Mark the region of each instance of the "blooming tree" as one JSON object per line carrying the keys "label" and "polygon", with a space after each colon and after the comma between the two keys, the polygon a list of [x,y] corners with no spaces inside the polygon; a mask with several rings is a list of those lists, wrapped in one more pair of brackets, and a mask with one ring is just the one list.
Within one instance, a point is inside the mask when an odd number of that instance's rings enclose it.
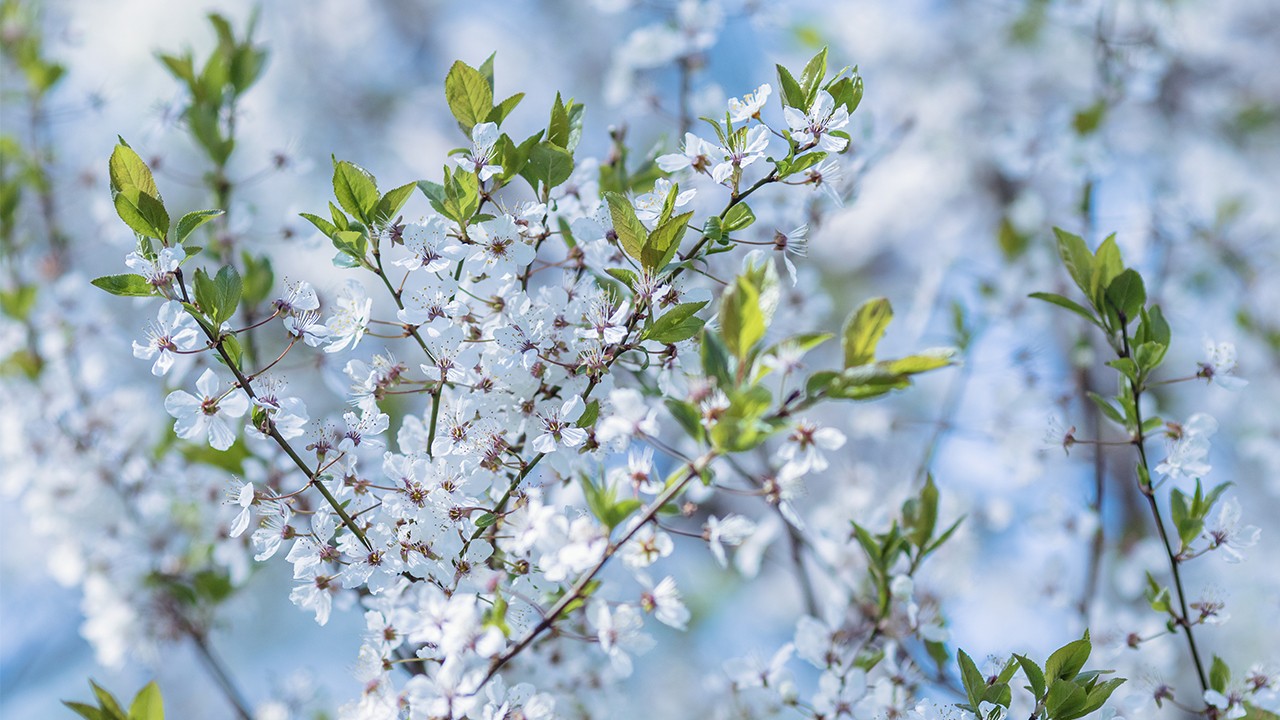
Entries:
{"label": "blooming tree", "polygon": [[[1145,20],[1033,2],[1009,27],[1013,44],[1031,43],[1055,25],[1092,28],[1100,96],[1034,141],[1053,147],[997,154],[992,252],[889,250],[869,268],[993,261],[997,272],[946,302],[945,348],[921,341],[944,286],[938,274],[891,301],[840,281],[837,256],[850,219],[882,199],[877,163],[892,163],[910,128],[878,129],[859,68],[837,64],[828,48],[749,81],[738,97],[699,97],[694,89],[729,10],[687,1],[661,23],[637,27],[615,51],[605,96],[635,100],[667,69],[680,87],[668,101],[655,83],[649,109],[669,113],[675,139],[649,148],[565,94],[498,93],[498,55],[442,73],[453,151],[389,184],[353,161],[332,157],[328,197],[308,197],[289,232],[322,237],[295,266],[254,242],[238,176],[241,103],[264,71],[267,49],[219,14],[210,17],[218,44],[208,55],[159,55],[183,91],[176,114],[207,167],[195,205],[144,142],[118,141],[106,165],[111,210],[132,244],[92,285],[123,300],[90,294],[44,176],[53,171],[47,148],[7,139],[6,227],[6,391],[43,412],[14,463],[57,471],[19,491],[87,605],[83,633],[108,665],[190,640],[236,716],[303,717],[321,701],[250,700],[210,642],[257,576],[281,566],[293,581],[284,594],[326,634],[341,632],[334,617],[364,613],[350,680],[326,682],[340,718],[656,717],[673,706],[626,690],[680,654],[680,637],[725,620],[747,629],[755,655],[717,644],[697,690],[675,704],[688,716],[837,718],[1009,716],[1072,720],[1098,713],[1273,717],[1280,683],[1253,649],[1233,647],[1223,594],[1191,585],[1211,555],[1242,563],[1265,537],[1231,482],[1209,479],[1220,440],[1241,430],[1173,397],[1197,380],[1221,393],[1253,386],[1238,374],[1235,343],[1187,337],[1175,308],[1191,302],[1172,287],[1179,275],[1116,235],[1099,239],[1100,153],[1144,68],[1116,49],[1123,32]],[[963,480],[980,466],[1052,487],[1046,448],[1017,446],[1019,414],[1051,408],[1074,419],[1050,432],[1050,445],[1091,461],[1088,501],[1067,510],[1047,491],[1028,504],[1025,535],[1000,537],[1002,505]],[[1059,624],[1051,639],[972,629],[968,577],[992,560],[1053,568],[1059,544],[1084,558],[1027,604]],[[34,121],[64,69],[47,58],[21,4],[3,5]],[[1065,384],[1046,390],[1041,362],[994,363],[990,349],[1042,316],[1063,346]],[[972,386],[991,387],[996,406],[982,431],[998,452],[966,464],[955,459]],[[1052,166],[1083,199],[1049,229],[1025,155]],[[83,717],[161,718],[160,686],[147,685],[127,710],[95,683],[96,706],[68,701]],[[927,393],[943,387],[940,417],[912,442],[880,442],[913,423]],[[130,301],[149,317],[112,346],[91,347]],[[770,622],[736,608],[726,582],[769,597]],[[44,208],[40,242],[14,232],[18,207]],[[122,367],[134,357],[139,382],[114,385],[85,364]],[[33,280],[32,258],[60,281],[48,291]],[[1241,327],[1267,339],[1266,319],[1244,314]],[[592,158],[583,139],[608,134],[607,150]],[[1280,418],[1265,416],[1253,428],[1264,439]]]}

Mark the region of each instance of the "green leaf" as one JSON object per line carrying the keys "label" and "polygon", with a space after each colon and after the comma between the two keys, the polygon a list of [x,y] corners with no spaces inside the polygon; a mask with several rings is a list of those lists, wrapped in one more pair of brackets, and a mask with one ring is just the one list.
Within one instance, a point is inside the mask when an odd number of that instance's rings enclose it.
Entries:
{"label": "green leaf", "polygon": [[1092,300],[1094,296],[1091,291],[1094,257],[1082,238],[1055,227],[1054,232],[1057,238],[1059,253],[1070,275],[1082,292]]}
{"label": "green leaf", "polygon": [[160,685],[156,685],[155,680],[151,680],[133,698],[133,702],[129,704],[129,720],[164,720],[164,700],[160,696]]}
{"label": "green leaf", "polygon": [[1072,680],[1081,671],[1091,652],[1092,647],[1087,630],[1082,639],[1070,642],[1052,653],[1045,664],[1045,677],[1051,681],[1057,679],[1066,680]]}
{"label": "green leaf", "polygon": [[1057,294],[1041,292],[1030,293],[1029,297],[1047,302],[1058,306],[1068,310],[1087,320],[1096,326],[1103,327],[1092,311],[1069,299]]}
{"label": "green leaf", "polygon": [[265,301],[269,296],[274,285],[274,273],[269,257],[265,255],[256,258],[247,251],[242,251],[241,260],[244,268],[243,279],[243,300],[251,306],[255,306]]}
{"label": "green leaf", "polygon": [[931,474],[926,477],[926,483],[918,497],[907,500],[902,508],[903,525],[912,544],[922,551],[927,547],[936,528],[939,494]]}
{"label": "green leaf", "polygon": [[636,260],[641,261],[644,247],[648,239],[648,232],[637,217],[633,206],[628,199],[618,193],[606,192],[605,198],[609,206],[611,216],[619,243],[624,251]]}
{"label": "green leaf", "polygon": [[[504,134],[500,136],[495,148],[497,161],[502,169],[501,182],[505,184],[517,175],[522,175],[535,147],[537,147],[542,136],[542,131],[535,133],[517,146],[511,138]],[[532,184],[536,183],[536,179],[528,181]]]}
{"label": "green leaf", "polygon": [[827,88],[838,106],[843,105],[850,114],[854,113],[860,104],[864,93],[864,83],[855,66],[852,76],[842,77],[830,84]]}
{"label": "green leaf", "polygon": [[1218,656],[1214,654],[1209,676],[1211,688],[1221,693],[1225,693],[1232,677],[1229,665]]}
{"label": "green leaf", "polygon": [[[569,110],[563,102],[560,93],[557,93],[552,107],[549,125],[547,131],[547,141],[566,149],[572,149],[569,144],[571,128],[571,124]],[[573,104],[571,99],[569,106]]]}
{"label": "green leaf", "polygon": [[948,541],[955,532],[959,529],[964,519],[963,515],[954,522],[942,533],[925,549],[924,554],[927,555],[932,553]]}
{"label": "green leaf", "polygon": [[224,210],[205,210],[203,211],[195,211],[187,213],[179,220],[176,231],[176,239],[179,244],[183,243],[190,234],[196,229],[214,218],[224,214]]}
{"label": "green leaf", "polygon": [[323,218],[310,213],[300,213],[300,216],[312,223],[319,230],[328,237],[332,238],[339,230],[336,226]]}
{"label": "green leaf", "polygon": [[607,268],[606,273],[621,282],[630,289],[634,289],[640,277],[634,271],[624,268]]}
{"label": "green leaf", "polygon": [[729,354],[724,342],[719,334],[704,329],[700,337],[699,347],[701,363],[704,375],[715,379],[719,387],[726,389],[731,388],[734,384],[730,369]]}
{"label": "green leaf", "polygon": [[161,199],[153,176],[149,168],[139,155],[121,139],[109,159],[109,179],[112,192],[119,193],[128,188],[135,188],[142,193],[148,195],[157,200]]}
{"label": "green leaf", "polygon": [[957,653],[957,661],[960,668],[962,681],[969,703],[969,708],[976,714],[986,691],[986,681],[974,662],[964,650],[960,649]]}
{"label": "green leaf", "polygon": [[1034,661],[1024,656],[1015,654],[1014,657],[1021,667],[1030,684],[1030,688],[1036,700],[1039,701],[1043,699],[1046,691],[1046,683],[1044,673]]}
{"label": "green leaf", "polygon": [[673,258],[678,250],[682,237],[694,212],[690,212],[670,218],[656,227],[648,236],[641,251],[641,265],[651,271],[659,270],[668,264]]}
{"label": "green leaf", "polygon": [[781,159],[775,162],[778,170],[778,179],[782,180],[804,171],[818,164],[827,157],[827,153],[823,151],[812,151],[790,160]]}
{"label": "green leaf", "polygon": [[81,717],[87,720],[116,720],[97,707],[78,702],[63,700],[62,704],[75,712]]}
{"label": "green leaf", "polygon": [[1146,317],[1148,329],[1149,339],[1168,347],[1171,341],[1171,330],[1158,305],[1152,305],[1146,312]]}
{"label": "green leaf", "polygon": [[891,373],[905,376],[923,373],[951,365],[955,354],[954,348],[938,348],[932,350],[891,360],[881,361],[875,365],[882,370]]}
{"label": "green leaf", "polygon": [[103,688],[94,681],[90,680],[90,684],[100,707],[113,716],[121,718],[126,718],[125,714],[118,702],[107,690]]}
{"label": "green leaf", "polygon": [[1115,369],[1131,381],[1137,383],[1138,369],[1136,364],[1132,359],[1126,358],[1119,358],[1121,359],[1112,360],[1105,363],[1106,365]]}
{"label": "green leaf", "polygon": [[1111,307],[1121,314],[1124,326],[1138,317],[1146,302],[1146,295],[1143,280],[1137,272],[1131,269],[1126,269],[1113,278],[1105,288],[1105,297]]}
{"label": "green leaf", "polygon": [[339,205],[347,212],[368,225],[374,225],[373,217],[380,199],[374,177],[362,168],[348,161],[339,161],[334,158],[333,190]]}
{"label": "green leaf", "polygon": [[1171,610],[1170,601],[1170,593],[1169,589],[1158,584],[1149,571],[1146,575],[1147,585],[1145,592],[1145,597],[1151,608],[1155,611],[1161,613],[1167,613]]}
{"label": "green leaf", "polygon": [[332,202],[329,202],[328,205],[331,212],[331,216],[333,224],[338,230],[347,231],[350,227],[350,222],[346,215]]}
{"label": "green leaf", "polygon": [[156,198],[141,192],[131,186],[117,193],[114,198],[114,205],[121,220],[140,236],[164,241],[170,224],[169,216],[161,202]]}
{"label": "green leaf", "polygon": [[518,105],[524,97],[525,93],[517,93],[502,101],[492,109],[485,119],[486,122],[490,122],[500,125],[505,119]]}
{"label": "green leaf", "polygon": [[704,321],[694,316],[696,312],[706,305],[706,301],[678,304],[657,320],[645,330],[642,336],[645,339],[668,344],[679,342],[692,338],[703,328]]}
{"label": "green leaf", "polygon": [[805,101],[805,92],[787,69],[780,64],[776,66],[778,77],[779,85],[784,105],[789,106],[807,113],[808,107]]}
{"label": "green leaf", "polygon": [[745,277],[739,276],[722,295],[719,315],[722,335],[729,352],[743,362],[756,344],[764,337],[766,330],[765,318],[760,306],[760,296],[755,286]]}
{"label": "green leaf", "polygon": [[445,96],[450,109],[462,130],[469,136],[474,126],[486,120],[493,108],[493,91],[489,81],[484,74],[460,61],[456,61],[447,73],[445,81]]}
{"label": "green leaf", "polygon": [[594,399],[587,403],[582,414],[576,422],[576,426],[580,428],[588,428],[594,426],[599,417],[600,407],[600,402]]}
{"label": "green leaf", "polygon": [[1088,107],[1075,113],[1072,120],[1073,127],[1078,135],[1086,136],[1096,131],[1100,126],[1105,116],[1108,107],[1106,99],[1100,99]]}
{"label": "green leaf", "polygon": [[874,360],[876,347],[883,336],[892,317],[892,309],[888,299],[880,297],[868,300],[847,320],[843,332],[844,369],[868,364]]}
{"label": "green leaf", "polygon": [[91,281],[93,285],[114,295],[123,296],[134,296],[141,297],[155,295],[155,289],[143,276],[135,274],[122,274],[99,277]]}
{"label": "green leaf", "polygon": [[35,284],[20,285],[12,290],[0,291],[0,309],[8,316],[21,321],[26,319],[34,305],[37,295],[38,288]]}
{"label": "green leaf", "polygon": [[498,518],[493,513],[485,512],[478,517],[475,523],[477,528],[481,529],[489,527],[495,524]]}
{"label": "green leaf", "polygon": [[213,318],[217,324],[227,321],[233,316],[241,299],[243,287],[241,278],[235,266],[229,264],[220,269],[214,279],[214,284],[217,295],[217,315]]}
{"label": "green leaf", "polygon": [[333,245],[339,250],[342,257],[350,258],[351,264],[346,267],[355,267],[364,264],[368,246],[367,239],[363,233],[348,230],[337,232],[333,238]]}
{"label": "green leaf", "polygon": [[1082,687],[1067,680],[1051,680],[1045,701],[1045,708],[1049,717],[1057,720],[1074,714],[1084,707],[1087,700],[1087,691]]}
{"label": "green leaf", "polygon": [[1087,694],[1084,704],[1077,711],[1059,716],[1060,720],[1076,720],[1092,713],[1101,708],[1113,693],[1126,680],[1121,678],[1115,678],[1095,685],[1087,689]]}
{"label": "green leaf", "polygon": [[528,162],[520,173],[536,191],[546,192],[562,184],[572,176],[574,165],[573,155],[569,151],[547,142],[542,142],[532,148]]}
{"label": "green leaf", "polygon": [[1093,265],[1088,292],[1091,298],[1099,299],[1113,280],[1123,272],[1124,267],[1120,252],[1113,233],[1101,243],[1094,255]]}
{"label": "green leaf", "polygon": [[1089,391],[1088,396],[1103,413],[1107,417],[1118,424],[1125,426],[1126,422],[1124,417],[1120,410],[1115,407],[1108,399],[1095,392]]}
{"label": "green leaf", "polygon": [[390,223],[396,216],[412,194],[418,183],[411,182],[388,191],[378,202],[373,214],[374,226],[382,227]]}
{"label": "green leaf", "polygon": [[803,94],[805,104],[803,108],[807,111],[813,104],[821,87],[827,71],[827,48],[823,47],[806,65],[797,84]]}
{"label": "green leaf", "polygon": [[705,429],[701,422],[701,416],[697,408],[690,403],[667,397],[665,404],[669,412],[685,432],[694,440],[699,443],[705,438]]}
{"label": "green leaf", "polygon": [[727,232],[733,232],[745,229],[754,223],[756,218],[751,208],[745,203],[737,203],[730,208],[721,222],[722,229]]}

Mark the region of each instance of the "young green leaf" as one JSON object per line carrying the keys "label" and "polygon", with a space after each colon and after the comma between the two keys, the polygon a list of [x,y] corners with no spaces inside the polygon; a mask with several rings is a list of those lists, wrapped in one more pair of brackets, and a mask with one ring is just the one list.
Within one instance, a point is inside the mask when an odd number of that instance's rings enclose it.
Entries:
{"label": "young green leaf", "polygon": [[1094,261],[1093,253],[1089,249],[1082,238],[1059,228],[1055,227],[1054,232],[1057,238],[1059,253],[1069,273],[1077,285],[1086,296],[1093,300],[1094,296],[1091,291],[1091,284],[1094,271],[1093,267]]}
{"label": "young green leaf", "polygon": [[155,294],[155,289],[142,275],[130,274],[122,274],[99,277],[91,281],[93,285],[114,295],[123,296],[135,296],[140,297],[151,296]]}
{"label": "young green leaf", "polygon": [[335,197],[342,209],[368,225],[372,225],[374,213],[380,199],[374,177],[363,169],[348,161],[338,161],[335,157],[334,162],[333,186]]}
{"label": "young green leaf", "polygon": [[164,720],[163,702],[160,690],[155,681],[151,681],[139,691],[132,701],[129,710],[129,720]]}
{"label": "young green leaf", "polygon": [[629,255],[637,260],[642,260],[643,249],[648,239],[648,232],[637,217],[633,206],[625,197],[617,193],[607,192],[605,196],[620,246]]}
{"label": "young green leaf", "polygon": [[681,240],[693,213],[689,212],[671,218],[656,227],[648,236],[641,251],[641,265],[651,271],[658,271],[669,263],[678,251]]}
{"label": "young green leaf", "polygon": [[224,210],[205,210],[203,211],[195,211],[185,214],[179,221],[176,230],[176,239],[179,244],[183,243],[190,235],[194,230],[218,216],[224,214]]}
{"label": "young green leaf", "polygon": [[449,70],[445,80],[445,94],[448,105],[462,130],[469,135],[476,124],[486,121],[493,108],[493,92],[491,84],[484,74],[460,61],[456,61]]}
{"label": "young green leaf", "polygon": [[744,362],[755,345],[764,337],[766,330],[765,317],[760,306],[760,296],[755,286],[745,277],[739,276],[722,295],[720,313],[721,333],[728,351],[740,361]]}
{"label": "young green leaf", "polygon": [[887,298],[873,298],[862,305],[847,320],[843,332],[844,369],[868,364],[874,360],[876,347],[883,336],[892,317],[892,309]]}

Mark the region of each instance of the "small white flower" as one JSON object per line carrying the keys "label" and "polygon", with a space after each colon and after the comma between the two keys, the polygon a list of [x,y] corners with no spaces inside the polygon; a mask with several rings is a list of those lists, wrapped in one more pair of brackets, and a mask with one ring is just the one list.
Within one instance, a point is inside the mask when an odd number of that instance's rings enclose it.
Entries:
{"label": "small white flower", "polygon": [[792,260],[792,256],[799,257],[806,257],[808,246],[807,234],[809,229],[807,224],[798,227],[786,233],[775,229],[774,236],[774,246],[776,250],[783,253],[783,261],[793,285],[797,282],[796,268]]}
{"label": "small white flower", "polygon": [[250,406],[247,397],[239,390],[234,390],[224,396],[219,390],[220,383],[212,369],[206,369],[197,381],[198,398],[183,390],[174,391],[165,400],[164,407],[176,420],[174,427],[175,432],[181,439],[194,440],[207,436],[210,445],[216,450],[226,450],[235,442],[235,435],[227,418],[240,418]]}
{"label": "small white flower", "polygon": [[1248,380],[1234,376],[1237,363],[1237,355],[1235,345],[1229,342],[1215,343],[1207,338],[1204,342],[1207,360],[1200,364],[1198,375],[1207,379],[1221,387],[1228,390],[1238,390],[1248,385]]}
{"label": "small white flower", "polygon": [[1171,424],[1171,440],[1167,456],[1155,469],[1157,473],[1172,478],[1199,478],[1207,475],[1212,467],[1205,461],[1210,448],[1209,438],[1216,432],[1218,425],[1213,417],[1203,413],[1197,413],[1180,425]]}
{"label": "small white flower", "polygon": [[[609,396],[609,404],[612,408],[612,412],[597,423],[596,436],[602,442],[610,442],[623,439],[624,443],[637,436],[656,435],[658,429],[656,408],[650,405],[639,391],[628,388],[612,390]],[[652,457],[651,450],[648,457]]]}
{"label": "small white flower", "polygon": [[784,116],[791,129],[793,139],[802,146],[813,145],[826,152],[840,152],[848,145],[848,140],[829,134],[845,127],[849,121],[848,111],[843,105],[837,106],[832,96],[827,91],[821,90],[807,114],[795,108],[789,107],[784,108]]}
{"label": "small white flower", "polygon": [[533,448],[541,453],[553,453],[561,445],[567,448],[574,448],[580,445],[586,440],[587,434],[585,430],[577,427],[575,423],[585,410],[585,403],[576,395],[567,401],[558,410],[553,410],[540,415],[543,428],[543,432],[533,439]]}
{"label": "small white flower", "polygon": [[658,528],[653,524],[647,524],[636,532],[621,550],[622,559],[631,568],[642,568],[650,566],[660,558],[670,555],[674,549],[674,544],[669,535]]}
{"label": "small white flower", "polygon": [[349,347],[354,348],[362,338],[371,316],[372,300],[366,293],[363,287],[356,280],[347,280],[336,301],[337,309],[326,325],[331,342],[324,350],[329,353],[338,352]]}
{"label": "small white flower", "polygon": [[788,438],[788,442],[779,449],[778,457],[787,463],[794,466],[797,473],[820,472],[828,467],[828,462],[821,451],[835,451],[845,444],[846,438],[839,430],[829,427],[821,427],[810,421],[801,419],[796,424]]}
{"label": "small white flower", "polygon": [[[263,392],[252,403],[264,412],[277,433],[284,439],[291,439],[302,435],[309,418],[305,405],[301,398],[293,397],[278,398],[273,392]],[[255,428],[251,422],[249,428],[259,435],[263,434],[264,428]]]}
{"label": "small white flower", "polygon": [[175,351],[194,349],[198,343],[197,326],[194,319],[183,309],[181,303],[174,301],[168,301],[161,306],[156,320],[149,325],[146,332],[146,344],[133,342],[133,353],[136,358],[143,359],[156,358],[151,371],[153,375],[160,376],[168,372],[175,360]]}
{"label": "small white flower", "polygon": [[706,534],[713,555],[721,567],[727,567],[727,560],[723,544],[735,546],[740,544],[755,531],[756,525],[750,520],[740,515],[729,515],[722,519],[712,516],[708,519]]}
{"label": "small white flower", "polygon": [[627,330],[625,322],[630,310],[629,302],[623,301],[616,309],[612,307],[611,303],[607,296],[601,296],[592,302],[588,307],[585,318],[587,323],[587,328],[579,328],[575,330],[575,336],[585,339],[598,340],[606,344],[614,344],[622,342],[627,337]]}
{"label": "small white flower", "polygon": [[1203,698],[1207,704],[1225,713],[1217,713],[1217,717],[1222,717],[1228,720],[1236,720],[1243,717],[1247,714],[1243,698],[1235,692],[1225,695],[1215,689],[1205,690]]}
{"label": "small white flower", "polygon": [[647,576],[641,576],[639,579],[644,589],[641,596],[640,605],[645,612],[653,613],[656,619],[669,626],[684,631],[690,618],[690,612],[682,600],[673,577],[667,576],[655,586]]}
{"label": "small white flower", "polygon": [[278,312],[285,315],[291,315],[303,312],[319,310],[320,305],[318,297],[312,285],[304,280],[286,284],[286,289],[284,293],[273,301],[273,305]]}
{"label": "small white flower", "polygon": [[234,495],[233,503],[241,508],[233,522],[228,536],[234,538],[241,535],[247,528],[251,519],[252,506],[255,498],[255,491],[252,483],[243,483]]}
{"label": "small white flower", "polygon": [[454,238],[449,235],[449,226],[439,217],[433,216],[416,224],[406,225],[400,233],[405,249],[412,253],[409,257],[394,261],[392,263],[408,270],[422,269],[427,272],[434,273],[444,271],[462,255],[461,247]]}
{"label": "small white flower", "polygon": [[503,215],[494,219],[480,223],[470,228],[470,236],[477,249],[468,259],[481,262],[485,271],[496,277],[513,274],[529,265],[535,259],[536,251],[520,233],[520,228],[511,216]]}
{"label": "small white flower", "polygon": [[840,164],[833,158],[828,157],[805,171],[805,185],[812,185],[815,189],[823,192],[838,206],[843,206],[844,199],[839,193],[839,185],[843,179],[843,170]]}
{"label": "small white flower", "polygon": [[489,163],[493,155],[493,148],[500,136],[496,123],[485,122],[476,124],[472,130],[473,149],[470,155],[455,159],[459,166],[477,175],[479,181],[483,183],[502,170],[500,166]]}
{"label": "small white flower", "polygon": [[753,93],[749,93],[740,99],[735,97],[728,100],[728,111],[732,122],[737,123],[746,121],[754,117],[758,118],[760,112],[767,102],[772,90],[770,85],[766,83],[759,86]]}
{"label": "small white flower", "polygon": [[1234,496],[1221,502],[1214,520],[1206,525],[1204,536],[1210,543],[1210,549],[1223,549],[1228,562],[1237,563],[1245,559],[1241,550],[1251,547],[1257,543],[1261,532],[1259,528],[1251,525],[1243,527],[1239,526],[1241,515],[1241,506]]}
{"label": "small white flower", "polygon": [[185,251],[181,248],[165,247],[158,252],[155,260],[149,260],[136,252],[130,253],[125,260],[127,266],[143,276],[153,287],[162,287],[167,285],[171,282],[180,263],[185,257]]}
{"label": "small white flower", "polygon": [[321,320],[319,312],[315,310],[309,310],[286,316],[283,322],[289,335],[293,337],[302,339],[309,346],[316,347],[327,341],[330,335],[330,330]]}
{"label": "small white flower", "polygon": [[[637,218],[647,226],[652,227],[653,223],[660,217],[673,184],[669,179],[661,178],[656,180],[652,191],[641,195],[636,198],[634,203]],[[687,205],[696,195],[696,189],[690,189],[677,193],[673,203],[673,210],[677,210]]]}
{"label": "small white flower", "polygon": [[729,147],[720,149],[723,158],[712,170],[712,177],[718,183],[724,183],[734,176],[736,172],[749,166],[762,157],[767,149],[769,137],[769,129],[763,125],[757,125],[749,130],[746,135],[741,141],[731,139]]}
{"label": "small white flower", "polygon": [[712,156],[719,154],[718,149],[715,145],[700,138],[692,133],[686,133],[683,152],[659,156],[656,161],[660,169],[670,174],[688,168],[700,173],[708,173],[713,163]]}
{"label": "small white flower", "polygon": [[633,606],[623,604],[611,611],[607,603],[595,599],[587,613],[597,630],[597,636],[601,648],[609,657],[613,669],[619,676],[626,677],[632,673],[632,662],[629,654],[640,654],[650,649],[654,643],[652,638],[641,633],[643,626],[642,617]]}

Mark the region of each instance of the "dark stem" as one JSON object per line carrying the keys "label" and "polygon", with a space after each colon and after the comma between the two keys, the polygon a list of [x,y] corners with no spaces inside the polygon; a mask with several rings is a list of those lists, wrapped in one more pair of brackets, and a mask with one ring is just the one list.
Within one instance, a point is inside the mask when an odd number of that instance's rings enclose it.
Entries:
{"label": "dark stem", "polygon": [[[1178,622],[1183,629],[1202,690],[1206,691],[1210,689],[1203,663],[1196,644],[1180,571],[1180,563],[1170,541],[1149,479],[1151,471],[1145,447],[1145,434],[1140,400],[1143,391],[1137,382],[1129,381],[1137,428],[1134,443],[1137,449],[1140,464],[1148,479],[1145,483],[1140,479],[1140,491],[1145,496],[1159,536],[1163,544],[1171,571],[1181,612]],[[1130,346],[1125,315],[1119,314],[1122,345],[1120,358],[1131,358]]]}
{"label": "dark stem", "polygon": [[[1095,518],[1096,524],[1088,549],[1085,586],[1078,604],[1078,610],[1083,620],[1088,623],[1090,609],[1096,597],[1100,574],[1101,558],[1105,545],[1105,526],[1102,515],[1106,472],[1105,457],[1101,443],[1093,449],[1094,494],[1089,503],[1089,507]],[[1088,393],[1093,389],[1093,377],[1087,369],[1080,369],[1076,375],[1086,413],[1086,432],[1092,437],[1098,437],[1101,430],[1101,418],[1099,409],[1089,398]]]}
{"label": "dark stem", "polygon": [[225,666],[215,653],[209,644],[206,636],[201,631],[189,627],[189,634],[204,664],[216,681],[228,702],[233,706],[237,717],[243,720],[252,720],[253,715],[249,709],[249,705],[229,674]]}

